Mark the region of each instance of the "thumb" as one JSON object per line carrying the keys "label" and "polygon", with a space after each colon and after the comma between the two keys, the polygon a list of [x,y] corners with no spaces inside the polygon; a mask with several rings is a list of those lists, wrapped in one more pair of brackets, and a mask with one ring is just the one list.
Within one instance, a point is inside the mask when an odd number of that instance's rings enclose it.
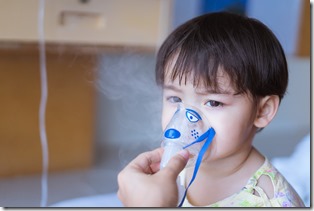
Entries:
{"label": "thumb", "polygon": [[169,175],[167,176],[170,177],[174,179],[176,179],[179,174],[185,167],[189,159],[189,151],[185,149],[180,151],[176,154],[176,155],[171,158],[168,163],[162,170]]}

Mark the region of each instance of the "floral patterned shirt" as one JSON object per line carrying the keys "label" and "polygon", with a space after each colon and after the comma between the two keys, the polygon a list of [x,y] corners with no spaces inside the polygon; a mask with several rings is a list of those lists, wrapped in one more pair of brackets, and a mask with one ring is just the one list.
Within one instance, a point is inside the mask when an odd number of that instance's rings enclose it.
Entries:
{"label": "floral patterned shirt", "polygon": [[[266,158],[264,163],[254,174],[248,181],[246,185],[238,192],[222,200],[212,204],[205,206],[208,207],[304,207],[304,203],[296,192],[293,188],[271,163]],[[274,198],[269,199],[261,187],[257,186],[257,180],[263,175],[269,176],[272,182],[274,189]],[[182,206],[183,207],[193,207],[193,205],[189,203],[188,199],[186,198]],[[185,174],[185,170],[180,173],[181,181],[181,185],[184,180]],[[255,190],[258,194],[254,194]]]}

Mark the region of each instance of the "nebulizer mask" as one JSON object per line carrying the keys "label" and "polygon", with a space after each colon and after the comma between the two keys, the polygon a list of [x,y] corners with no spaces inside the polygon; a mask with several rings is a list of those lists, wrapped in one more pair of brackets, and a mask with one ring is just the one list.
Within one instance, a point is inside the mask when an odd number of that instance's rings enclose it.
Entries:
{"label": "nebulizer mask", "polygon": [[191,180],[184,192],[184,187],[180,184],[179,177],[177,181],[179,194],[179,205],[177,206],[182,206],[187,190],[194,180],[202,160],[204,154],[207,150],[215,135],[215,130],[210,126],[209,122],[203,114],[196,108],[191,106],[187,106],[182,103],[179,103],[177,109],[172,118],[166,127],[164,131],[164,135],[163,140],[161,145],[164,149],[164,151],[160,165],[161,169],[165,167],[171,158],[183,149],[187,149],[191,155],[186,167],[194,167],[194,172]]}

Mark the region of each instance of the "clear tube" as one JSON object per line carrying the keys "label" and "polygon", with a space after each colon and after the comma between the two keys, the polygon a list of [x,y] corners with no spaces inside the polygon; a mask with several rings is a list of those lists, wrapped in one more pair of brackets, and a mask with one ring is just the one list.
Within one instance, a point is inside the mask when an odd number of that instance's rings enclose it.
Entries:
{"label": "clear tube", "polygon": [[38,28],[39,42],[40,68],[41,90],[41,95],[39,111],[39,125],[40,137],[42,149],[42,167],[41,190],[41,198],[40,207],[47,207],[48,191],[48,147],[46,131],[45,120],[46,107],[48,94],[47,77],[46,63],[45,44],[44,27],[45,5],[45,0],[39,0],[38,19]]}

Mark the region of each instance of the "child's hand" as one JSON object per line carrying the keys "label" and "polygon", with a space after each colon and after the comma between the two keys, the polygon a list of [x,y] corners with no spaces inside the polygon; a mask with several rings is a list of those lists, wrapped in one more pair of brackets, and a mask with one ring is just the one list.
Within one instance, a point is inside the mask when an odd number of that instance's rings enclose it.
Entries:
{"label": "child's hand", "polygon": [[186,150],[180,152],[170,160],[166,167],[159,171],[159,165],[162,157],[163,149],[159,147],[158,149],[140,154],[132,161],[119,173],[118,178],[119,189],[117,194],[124,206],[137,207],[175,207],[178,202],[178,191],[176,181],[177,177],[186,165],[189,158],[189,152]]}

